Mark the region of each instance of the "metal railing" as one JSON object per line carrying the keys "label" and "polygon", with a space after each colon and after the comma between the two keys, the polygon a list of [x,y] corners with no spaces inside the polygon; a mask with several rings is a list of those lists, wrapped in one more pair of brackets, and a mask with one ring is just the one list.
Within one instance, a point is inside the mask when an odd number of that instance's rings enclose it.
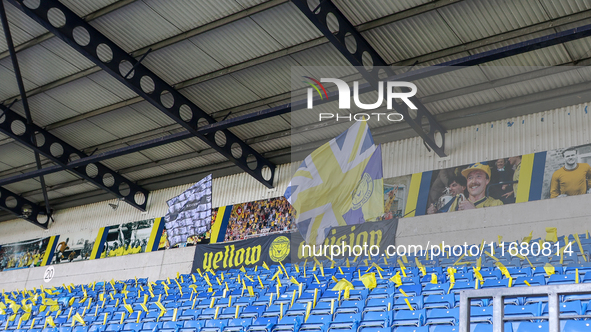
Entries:
{"label": "metal railing", "polygon": [[[493,298],[493,332],[504,332],[504,325],[505,321],[524,320],[520,318],[504,317],[504,298],[509,297],[521,297],[544,296],[548,296],[548,316],[538,317],[527,317],[527,320],[547,319],[549,323],[549,332],[560,332],[560,324],[559,297],[562,295],[570,295],[591,294],[591,283],[586,284],[570,284],[546,286],[519,287],[507,288],[494,288],[463,291],[460,292],[460,332],[470,332],[470,304],[472,299]],[[590,317],[586,315],[584,316],[564,316],[564,318],[573,318]]]}

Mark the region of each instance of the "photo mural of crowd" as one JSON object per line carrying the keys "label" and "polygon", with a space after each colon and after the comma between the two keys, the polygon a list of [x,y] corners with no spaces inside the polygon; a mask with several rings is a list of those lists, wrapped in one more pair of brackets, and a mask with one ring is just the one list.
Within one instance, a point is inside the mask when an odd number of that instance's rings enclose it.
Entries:
{"label": "photo mural of crowd", "polygon": [[[297,230],[294,220],[294,209],[284,197],[279,197],[233,205],[225,236],[225,241],[231,241],[278,232],[289,232]],[[217,214],[217,208],[212,215],[214,221]]]}

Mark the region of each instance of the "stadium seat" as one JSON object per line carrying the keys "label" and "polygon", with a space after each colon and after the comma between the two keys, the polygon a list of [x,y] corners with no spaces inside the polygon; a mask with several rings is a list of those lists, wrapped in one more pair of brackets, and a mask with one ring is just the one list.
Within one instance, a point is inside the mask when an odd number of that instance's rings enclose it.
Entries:
{"label": "stadium seat", "polygon": [[454,309],[434,309],[427,313],[427,318],[425,324],[428,325],[437,325],[441,324],[450,325],[457,325],[459,318],[459,307]]}
{"label": "stadium seat", "polygon": [[356,331],[359,324],[362,316],[359,312],[354,314],[337,314],[332,321],[329,326],[328,330],[351,330]]}
{"label": "stadium seat", "polygon": [[[581,315],[582,313],[582,305],[581,301],[577,300],[576,301],[564,302],[559,304],[560,311],[560,315],[563,316]],[[543,316],[548,315],[548,305],[544,303],[542,313]]]}
{"label": "stadium seat", "polygon": [[584,321],[582,320],[578,321],[570,320],[566,322],[562,331],[565,332],[584,332],[591,331],[591,321],[586,320]]}
{"label": "stadium seat", "polygon": [[429,332],[429,327],[423,326],[424,327],[406,326],[400,326],[395,329],[395,332]]}
{"label": "stadium seat", "polygon": [[329,326],[333,319],[333,315],[315,315],[310,317],[304,322],[306,323],[301,324],[299,331],[319,331],[326,332]]}
{"label": "stadium seat", "polygon": [[449,309],[454,307],[455,305],[455,299],[453,294],[448,294],[450,295],[431,295],[426,297],[424,301],[424,308],[427,309],[442,308]]}
{"label": "stadium seat", "polygon": [[404,310],[396,311],[394,315],[394,319],[393,326],[414,326],[418,327],[424,325],[425,320],[426,316],[426,312],[424,308],[420,310],[416,310],[412,311],[408,310]]}
{"label": "stadium seat", "polygon": [[363,319],[358,327],[383,327],[381,328],[387,327],[391,325],[392,317],[392,311],[384,312],[371,311],[366,313],[363,317]]}
{"label": "stadium seat", "polygon": [[396,299],[393,306],[393,310],[406,310],[410,309],[408,303],[407,305],[406,300],[414,310],[423,309],[423,303],[424,297],[422,296],[418,296],[414,297],[402,297],[396,298]]}
{"label": "stadium seat", "polygon": [[504,314],[506,318],[518,318],[533,317],[537,317],[541,316],[541,306],[538,302],[538,304],[533,304],[521,306],[505,306],[504,310]]}
{"label": "stadium seat", "polygon": [[281,331],[294,332],[299,330],[303,320],[301,316],[284,316],[274,328],[274,331]]}
{"label": "stadium seat", "polygon": [[549,327],[548,322],[542,322],[538,323],[530,322],[523,322],[519,324],[519,326],[516,332],[544,332],[549,331]]}
{"label": "stadium seat", "polygon": [[[471,332],[493,332],[493,325],[491,324],[477,324],[474,326],[474,330]],[[513,332],[513,327],[511,323],[505,323],[504,328],[504,332]]]}
{"label": "stadium seat", "polygon": [[255,320],[248,328],[247,331],[261,331],[270,332],[277,323],[278,321],[278,317],[274,316],[276,317],[260,317]]}
{"label": "stadium seat", "polygon": [[234,319],[230,319],[229,318],[228,323],[224,328],[223,332],[238,332],[245,331],[247,327],[254,323],[254,319],[252,318],[238,318]]}

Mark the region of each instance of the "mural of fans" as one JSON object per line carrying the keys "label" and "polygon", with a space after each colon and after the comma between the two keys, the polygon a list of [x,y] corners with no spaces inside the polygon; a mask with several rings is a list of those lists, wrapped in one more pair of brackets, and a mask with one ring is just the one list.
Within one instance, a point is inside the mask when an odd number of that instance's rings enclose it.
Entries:
{"label": "mural of fans", "polygon": [[49,240],[49,236],[48,238],[31,240],[8,244],[4,244],[0,249],[0,271],[17,269],[40,266],[42,262]]}
{"label": "mural of fans", "polygon": [[100,258],[121,256],[145,252],[148,241],[150,237],[152,227],[154,223],[154,219],[150,219],[140,221],[111,226]]}
{"label": "mural of fans", "polygon": [[257,201],[239,204],[235,204],[232,209],[226,232],[225,241],[241,240],[242,239],[280,232],[290,232],[296,230],[296,226],[294,222],[294,209],[284,197],[280,197]]}

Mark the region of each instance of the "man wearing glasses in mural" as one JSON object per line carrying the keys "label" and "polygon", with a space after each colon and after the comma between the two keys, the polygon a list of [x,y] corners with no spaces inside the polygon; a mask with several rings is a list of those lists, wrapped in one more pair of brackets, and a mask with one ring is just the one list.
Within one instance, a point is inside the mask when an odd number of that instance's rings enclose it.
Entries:
{"label": "man wearing glasses in mural", "polygon": [[591,192],[589,188],[588,182],[591,178],[591,167],[586,163],[578,163],[577,149],[570,148],[563,151],[562,155],[563,155],[565,162],[564,166],[555,171],[552,176],[550,188],[550,198],[562,197],[579,195]]}
{"label": "man wearing glasses in mural", "polygon": [[485,207],[498,206],[503,205],[503,201],[486,196],[486,190],[490,181],[491,171],[489,166],[479,163],[477,163],[465,169],[460,173],[467,179],[467,184],[468,198],[466,199],[460,194],[450,207],[448,212],[451,211],[466,210]]}

